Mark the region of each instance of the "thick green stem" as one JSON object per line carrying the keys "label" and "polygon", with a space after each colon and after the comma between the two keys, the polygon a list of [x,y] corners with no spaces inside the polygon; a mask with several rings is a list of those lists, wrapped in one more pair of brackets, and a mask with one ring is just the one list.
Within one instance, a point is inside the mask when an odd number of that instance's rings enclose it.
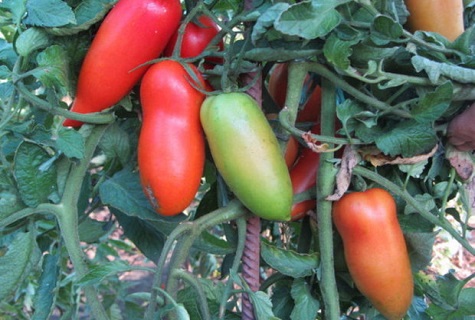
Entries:
{"label": "thick green stem", "polygon": [[[320,266],[321,270],[321,290],[325,307],[324,310],[325,319],[336,320],[340,318],[339,298],[334,269],[333,246],[333,231],[331,211],[332,211],[332,203],[325,198],[333,193],[335,181],[335,171],[332,164],[329,160],[333,158],[333,152],[328,152],[320,154],[320,161],[317,176],[316,192],[317,196],[317,216],[319,241],[318,242],[321,260]],[[322,99],[321,130],[323,135],[333,136],[335,125],[336,93],[334,85],[326,79],[322,79]]]}
{"label": "thick green stem", "polygon": [[[80,278],[88,273],[88,269],[85,258],[84,253],[81,248],[78,230],[78,214],[77,203],[84,178],[98,143],[107,126],[98,126],[93,128],[86,142],[84,158],[80,160],[79,164],[73,167],[68,177],[68,182],[65,188],[62,202],[56,206],[54,211],[68,252],[78,278]],[[91,308],[94,319],[108,319],[107,315],[98,297],[98,294],[93,286],[84,286],[84,292]]]}
{"label": "thick green stem", "polygon": [[197,278],[185,271],[181,269],[173,269],[172,272],[171,277],[175,279],[181,279],[186,282],[195,289],[197,295],[196,299],[201,312],[201,319],[206,320],[210,320],[211,318],[205,293],[202,286]]}
{"label": "thick green stem", "polygon": [[415,208],[418,213],[424,218],[430,222],[444,229],[455,239],[469,252],[473,255],[475,255],[475,248],[453,228],[449,221],[446,220],[444,216],[440,218],[434,215],[415,199],[407,192],[391,181],[370,170],[360,166],[353,167],[353,173],[371,180],[379,184],[394,194],[400,196],[408,204]]}
{"label": "thick green stem", "polygon": [[[187,222],[180,225],[172,231],[165,243],[158,261],[153,283],[150,301],[146,311],[144,319],[150,320],[155,319],[154,315],[157,304],[158,291],[162,283],[162,279],[165,268],[166,261],[170,256],[170,254],[176,255],[171,258],[167,269],[172,270],[178,267],[187,257],[191,246],[196,238],[205,230],[213,226],[242,217],[247,212],[239,201],[233,200],[225,207],[220,208],[192,222]],[[178,239],[186,235],[186,242],[179,246],[179,250],[171,250]],[[172,282],[166,285],[173,286]]]}

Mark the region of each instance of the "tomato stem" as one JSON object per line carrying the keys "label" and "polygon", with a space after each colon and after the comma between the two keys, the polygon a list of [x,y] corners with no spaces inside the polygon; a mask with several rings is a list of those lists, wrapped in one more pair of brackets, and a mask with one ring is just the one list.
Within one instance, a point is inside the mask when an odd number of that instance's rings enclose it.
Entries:
{"label": "tomato stem", "polygon": [[[81,192],[80,192],[84,178],[95,150],[107,126],[95,126],[92,130],[86,142],[85,149],[84,158],[80,160],[78,165],[73,166],[69,174],[61,203],[51,208],[57,219],[63,239],[78,278],[82,277],[88,273],[88,268],[85,259],[84,253],[81,248],[78,230],[78,214],[77,203]],[[109,319],[98,297],[96,290],[92,285],[83,287],[88,303],[91,307],[91,311],[95,319]]]}
{"label": "tomato stem", "polygon": [[[333,237],[332,214],[332,203],[325,198],[332,193],[334,189],[336,171],[330,161],[334,156],[332,152],[325,152],[320,155],[320,161],[316,179],[318,238],[318,244],[321,260],[320,264],[321,272],[321,288],[325,309],[325,319],[340,319],[339,299],[334,270]],[[334,135],[335,127],[336,94],[336,89],[332,82],[324,78],[322,80],[322,91],[321,130],[322,134],[330,136]]]}

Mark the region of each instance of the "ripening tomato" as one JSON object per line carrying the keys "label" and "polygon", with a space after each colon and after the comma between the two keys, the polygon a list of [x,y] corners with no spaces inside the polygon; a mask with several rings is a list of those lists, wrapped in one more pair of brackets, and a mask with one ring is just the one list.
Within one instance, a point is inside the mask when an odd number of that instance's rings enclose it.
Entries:
{"label": "ripening tomato", "polygon": [[378,188],[374,188],[361,192],[355,192],[347,194],[333,204],[333,221],[343,241],[345,259],[350,273],[357,287],[368,299],[380,313],[390,320],[400,320],[406,313],[411,303],[413,295],[413,281],[410,262],[404,237],[397,218],[395,201],[388,191]]}
{"label": "ripening tomato", "polygon": [[[107,15],[97,32],[81,67],[76,92],[71,111],[82,113],[99,112],[112,106],[126,96],[143,75],[149,66],[140,66],[148,61],[158,58],[178,26],[182,15],[180,0],[120,0]],[[76,127],[81,126],[82,122],[67,119],[62,125]]]}
{"label": "ripening tomato", "polygon": [[294,164],[296,159],[297,159],[299,151],[299,143],[298,141],[294,136],[290,136],[285,148],[284,158],[287,166],[290,169]]}
{"label": "ripening tomato", "polygon": [[[288,63],[280,63],[275,65],[269,77],[268,88],[269,93],[278,107],[283,108],[285,104],[286,95],[288,79]],[[320,120],[321,100],[321,90],[320,86],[316,86],[311,93],[305,102],[300,106],[296,121],[299,122],[314,122]],[[306,95],[304,91],[302,95]],[[309,82],[309,77],[306,78]]]}
{"label": "ripening tomato", "polygon": [[447,38],[448,40],[453,41],[464,32],[464,16],[463,18],[464,7],[463,0],[405,0],[406,6],[410,14],[407,21],[407,27],[412,33],[418,30],[425,31],[436,32]]}
{"label": "ripening tomato", "polygon": [[[315,152],[308,148],[304,148],[293,166],[290,170],[290,176],[294,195],[304,192],[316,186],[316,178],[319,165],[320,154]],[[316,208],[316,203],[315,199],[312,199],[293,204],[291,212],[291,220],[295,221],[303,218],[308,211]],[[320,123],[317,123],[312,127],[311,132],[316,134],[320,134]]]}
{"label": "ripening tomato", "polygon": [[[198,17],[198,23],[192,22],[188,23],[184,31],[179,56],[185,58],[192,58],[201,54],[218,34],[220,30],[219,26],[208,16],[203,15]],[[164,51],[165,56],[171,57],[175,48],[179,33],[178,34],[178,29],[171,38]],[[206,57],[206,62],[222,63],[222,59],[214,57]],[[217,50],[222,51],[224,47],[223,41],[218,42]]]}
{"label": "ripening tomato", "polygon": [[292,203],[292,188],[288,170],[278,142],[270,125],[255,100],[247,94],[234,92],[221,94],[207,97],[201,108],[201,121],[215,165],[230,189],[236,196],[251,212],[264,219],[284,221],[290,219],[290,211]]}
{"label": "ripening tomato", "polygon": [[[143,112],[143,120],[138,143],[138,160],[141,182],[145,193],[158,213],[168,216],[178,214],[188,207],[194,199],[200,185],[205,161],[205,141],[199,118],[200,108],[205,96],[197,88],[204,88],[205,84],[202,77],[193,65],[188,66],[194,75],[189,75],[183,65],[173,60],[164,60],[155,64],[147,71],[142,80],[140,88],[140,96]],[[199,83],[194,83],[194,79],[198,79]]]}

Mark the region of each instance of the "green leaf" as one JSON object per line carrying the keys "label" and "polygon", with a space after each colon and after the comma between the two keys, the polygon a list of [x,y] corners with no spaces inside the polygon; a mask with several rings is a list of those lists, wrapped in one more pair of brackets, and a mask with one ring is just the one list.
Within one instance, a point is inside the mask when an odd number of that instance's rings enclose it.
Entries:
{"label": "green leaf", "polygon": [[7,9],[11,12],[11,18],[14,24],[16,25],[20,25],[20,23],[24,16],[26,11],[26,2],[28,1],[22,0],[5,0],[2,2],[0,2],[0,7],[3,7]]}
{"label": "green leaf", "polygon": [[305,279],[299,278],[301,279],[295,279],[291,289],[291,295],[295,302],[295,306],[293,310],[290,318],[293,320],[312,320],[317,318],[317,314],[320,308],[320,302],[312,296],[310,287]]}
{"label": "green leaf", "polygon": [[37,50],[45,48],[50,44],[50,40],[47,34],[42,30],[38,28],[29,28],[19,35],[15,42],[15,46],[17,51],[19,55],[25,57]]}
{"label": "green leaf", "polygon": [[102,183],[99,189],[100,196],[103,203],[109,205],[118,209],[125,214],[142,219],[159,222],[157,225],[161,226],[161,230],[167,233],[179,222],[185,218],[184,215],[180,215],[173,217],[164,217],[157,214],[151,206],[143,191],[138,173],[128,167],[118,172],[111,178]]}
{"label": "green leaf", "polygon": [[381,134],[380,136],[376,137],[375,141],[378,148],[384,153],[391,156],[396,156],[400,155],[404,157],[411,157],[429,152],[437,142],[437,137],[432,127],[428,125],[423,125],[413,120],[408,120],[397,124],[390,130]]}
{"label": "green leaf", "polygon": [[324,54],[327,61],[342,70],[346,70],[351,67],[349,58],[352,54],[352,46],[358,42],[354,40],[352,41],[344,41],[339,39],[336,35],[332,34],[325,42],[324,49]]}
{"label": "green leaf", "polygon": [[165,235],[156,228],[154,224],[146,220],[143,220],[136,217],[126,215],[119,210],[111,207],[111,211],[117,219],[126,237],[132,241],[135,245],[146,257],[152,261],[157,261],[162,251],[165,240]]}
{"label": "green leaf", "polygon": [[374,43],[378,45],[385,45],[400,38],[403,34],[403,29],[401,25],[390,17],[385,15],[380,15],[375,18],[371,27],[371,38]]}
{"label": "green leaf", "polygon": [[454,65],[443,62],[437,62],[421,56],[413,56],[411,59],[412,64],[417,72],[425,71],[432,83],[437,84],[441,76],[466,84],[475,84],[475,70]]}
{"label": "green leaf", "polygon": [[335,7],[349,1],[344,0],[332,1],[320,0],[315,0],[311,1],[305,1],[292,5],[280,15],[274,24],[275,29],[286,35],[297,36],[309,40],[325,36],[340,24],[342,18]]}
{"label": "green leaf", "polygon": [[412,109],[411,113],[416,121],[420,123],[425,123],[432,122],[436,120],[441,117],[450,105],[453,95],[453,85],[449,82],[447,82],[442,85],[438,87],[432,92],[425,94],[418,104]]}
{"label": "green leaf", "polygon": [[80,240],[86,243],[92,243],[97,242],[100,238],[104,236],[110,231],[112,224],[107,221],[100,221],[92,219],[88,217],[80,223],[78,227],[79,236]]}
{"label": "green leaf", "polygon": [[254,43],[261,38],[274,24],[274,22],[282,12],[288,9],[290,5],[286,3],[280,2],[282,3],[277,3],[272,6],[265,11],[262,15],[260,15],[252,29],[251,38]]}
{"label": "green leaf", "polygon": [[236,248],[232,246],[226,241],[216,236],[209,232],[203,232],[199,238],[195,240],[194,247],[199,248],[200,251],[206,252],[212,254],[221,255],[225,255],[230,253],[235,252]]}
{"label": "green leaf", "polygon": [[81,159],[84,157],[85,147],[85,140],[83,136],[78,131],[68,128],[61,127],[58,131],[56,141],[55,139],[55,144],[58,150],[62,151],[68,158],[72,158]]}
{"label": "green leaf", "polygon": [[274,320],[279,319],[274,316],[272,309],[272,303],[269,297],[266,293],[261,291],[255,292],[249,292],[250,297],[254,308],[254,313],[257,320]]}
{"label": "green leaf", "polygon": [[59,276],[60,268],[58,264],[60,258],[59,254],[48,254],[43,255],[43,269],[39,281],[39,286],[34,297],[34,301],[33,308],[35,311],[31,320],[48,320],[53,310],[54,302],[57,298],[55,293]]}
{"label": "green leaf", "polygon": [[16,211],[20,210],[23,206],[21,202],[21,200],[15,190],[4,190],[0,192],[0,220],[7,217]]}
{"label": "green leaf", "polygon": [[64,2],[60,0],[29,0],[26,2],[27,16],[24,20],[25,24],[42,27],[56,27],[66,25],[70,23],[76,23],[75,15],[70,7]]}
{"label": "green leaf", "polygon": [[68,59],[63,48],[58,45],[54,45],[47,48],[37,56],[38,67],[32,70],[33,75],[43,83],[47,88],[55,88],[64,93],[68,85]]}
{"label": "green leaf", "polygon": [[4,301],[21,283],[22,280],[29,274],[31,269],[36,266],[40,258],[40,253],[35,239],[33,234],[29,232],[25,233],[17,232],[6,246],[7,251],[4,255],[0,257],[0,283],[2,284],[0,287],[0,301]]}
{"label": "green leaf", "polygon": [[49,165],[50,157],[44,149],[34,143],[26,142],[22,142],[16,152],[14,161],[13,172],[21,198],[26,205],[30,207],[35,207],[41,203],[47,202],[50,195],[56,192],[56,173],[54,164]]}
{"label": "green leaf", "polygon": [[100,142],[100,147],[104,152],[108,159],[113,159],[117,158],[124,167],[129,161],[130,154],[131,148],[129,136],[116,122],[107,128]]}
{"label": "green leaf", "polygon": [[319,260],[318,256],[315,254],[308,254],[298,253],[294,251],[282,249],[270,244],[263,242],[261,248],[261,253],[263,260],[274,269],[282,273],[282,274],[297,278],[308,276],[313,274],[318,266]]}
{"label": "green leaf", "polygon": [[411,264],[413,271],[423,270],[424,268],[428,266],[432,259],[433,247],[436,237],[436,233],[408,233],[404,235],[408,246],[408,252],[409,250]]}
{"label": "green leaf", "polygon": [[286,283],[290,281],[285,281],[285,285],[282,285],[282,282],[276,283],[274,289],[273,287],[271,299],[273,307],[273,311],[276,316],[282,319],[290,319],[290,315],[294,307],[294,301],[291,295],[291,291],[290,286]]}
{"label": "green leaf", "polygon": [[110,276],[125,272],[130,271],[134,269],[134,267],[129,265],[125,262],[120,260],[115,260],[105,264],[101,264],[95,265],[90,266],[88,273],[79,279],[76,283],[78,286],[96,285],[102,282],[106,278]]}

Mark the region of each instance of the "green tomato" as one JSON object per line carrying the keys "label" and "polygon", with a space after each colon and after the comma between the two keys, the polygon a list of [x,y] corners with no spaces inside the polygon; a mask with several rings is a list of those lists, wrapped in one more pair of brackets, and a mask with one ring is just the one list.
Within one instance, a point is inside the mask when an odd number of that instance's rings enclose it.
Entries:
{"label": "green tomato", "polygon": [[289,221],[292,203],[292,186],[287,167],[276,137],[273,132],[271,127],[255,100],[245,93],[224,93],[219,95],[206,98],[200,110],[201,121],[216,167],[231,190],[240,201],[252,212],[262,218],[270,220]]}

